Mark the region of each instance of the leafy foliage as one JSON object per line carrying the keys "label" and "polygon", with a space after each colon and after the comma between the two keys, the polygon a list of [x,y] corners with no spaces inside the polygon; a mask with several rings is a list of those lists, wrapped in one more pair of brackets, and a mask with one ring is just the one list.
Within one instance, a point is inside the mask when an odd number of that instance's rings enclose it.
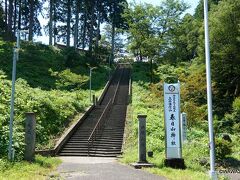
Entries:
{"label": "leafy foliage", "polygon": [[216,128],[217,131],[222,132],[226,131],[231,133],[238,132],[239,132],[240,128],[240,98],[236,98],[233,103],[232,108],[232,112],[230,113],[226,113],[224,117],[221,121],[219,121]]}
{"label": "leafy foliage", "polygon": [[129,39],[131,40],[130,47],[129,47],[133,53],[140,56],[140,58],[149,56],[151,59],[155,56],[162,55],[166,50],[166,49],[170,48],[172,42],[170,37],[171,37],[174,30],[180,22],[180,17],[183,12],[187,9],[187,5],[177,0],[167,0],[162,2],[160,6],[154,6],[150,4],[133,4],[130,8],[126,10],[125,15],[127,21],[129,25]]}
{"label": "leafy foliage", "polygon": [[[16,152],[16,159],[21,159],[23,154],[24,146],[24,140],[25,112],[35,112],[37,121],[36,132],[37,148],[49,148],[54,146],[54,141],[64,130],[68,125],[72,117],[76,114],[82,112],[90,105],[89,98],[89,93],[87,89],[84,89],[84,85],[89,81],[87,65],[82,62],[78,63],[74,67],[70,69],[64,66],[64,58],[63,51],[50,47],[37,44],[27,43],[22,44],[22,48],[20,54],[20,59],[17,63],[17,75],[15,101],[14,130],[13,144]],[[0,69],[0,80],[1,84],[0,89],[0,156],[6,156],[9,137],[9,124],[11,85],[10,77],[11,73],[11,64],[9,61],[8,57],[11,57],[11,52],[12,44],[0,41],[0,50],[1,60]],[[99,66],[93,73],[94,82],[98,82],[93,85],[93,93],[99,94],[99,90],[105,85],[106,77],[106,71],[105,67]],[[80,58],[74,60],[75,62],[80,61],[83,57],[79,55]]]}
{"label": "leafy foliage", "polygon": [[215,145],[216,159],[220,160],[225,158],[226,156],[231,154],[232,152],[232,144],[229,142],[225,140],[221,139],[216,139],[215,141]]}
{"label": "leafy foliage", "polygon": [[89,77],[88,77],[84,75],[78,75],[70,71],[72,70],[69,69],[67,69],[61,72],[52,72],[52,75],[58,78],[56,82],[56,88],[61,89],[73,89],[78,88],[78,89],[89,80]]}
{"label": "leafy foliage", "polygon": [[189,61],[197,57],[198,53],[197,48],[199,44],[199,38],[200,34],[199,29],[202,25],[201,22],[196,20],[192,15],[188,14],[186,14],[181,21],[178,26],[178,27],[173,30],[171,38],[172,40],[172,48],[167,49],[167,50],[164,56],[164,60],[170,63],[174,62],[178,62]]}
{"label": "leafy foliage", "polygon": [[[239,27],[240,19],[240,12],[239,14],[240,2],[237,0],[232,1],[230,0],[219,1],[219,5],[212,9],[210,21],[211,25],[210,37],[212,42],[212,47],[213,61],[212,65],[213,69],[213,79],[216,83],[217,91],[216,95],[218,99],[217,101],[218,105],[218,111],[220,115],[221,111],[225,112],[228,111],[234,98],[240,95],[240,84],[239,86],[240,78],[239,74],[240,70],[240,60],[239,51],[240,43],[239,39],[240,35]],[[220,98],[222,102],[224,98],[224,105],[219,102]]]}

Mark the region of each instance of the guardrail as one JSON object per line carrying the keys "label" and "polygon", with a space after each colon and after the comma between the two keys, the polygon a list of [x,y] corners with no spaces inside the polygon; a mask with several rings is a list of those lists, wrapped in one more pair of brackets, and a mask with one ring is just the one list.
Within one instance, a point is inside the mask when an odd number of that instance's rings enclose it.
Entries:
{"label": "guardrail", "polygon": [[111,104],[111,99],[110,99],[106,107],[105,107],[103,112],[97,122],[97,123],[91,133],[88,139],[88,156],[89,156],[90,146],[90,144],[92,148],[94,143],[94,142],[96,139],[97,134],[101,131],[106,119],[107,115],[110,110]]}

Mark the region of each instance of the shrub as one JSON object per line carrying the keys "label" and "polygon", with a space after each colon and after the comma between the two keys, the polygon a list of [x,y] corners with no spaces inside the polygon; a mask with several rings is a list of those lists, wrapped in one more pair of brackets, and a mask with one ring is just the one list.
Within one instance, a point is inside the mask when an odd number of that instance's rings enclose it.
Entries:
{"label": "shrub", "polygon": [[63,50],[63,54],[65,54],[64,60],[65,58],[65,66],[70,68],[76,66],[74,65],[79,64],[80,58],[80,54],[73,48],[67,48]]}
{"label": "shrub", "polygon": [[203,125],[205,121],[207,118],[207,106],[205,105],[200,106],[200,107],[196,105],[197,104],[192,101],[193,100],[183,101],[183,105],[181,110],[187,114],[188,124],[191,127],[198,125]]}
{"label": "shrub", "polygon": [[239,97],[235,99],[232,105],[232,113],[229,113],[225,114],[225,115],[221,122],[219,122],[219,129],[221,129],[223,131],[227,131],[232,133],[237,132],[239,132],[240,130],[240,97]]}
{"label": "shrub", "polygon": [[156,73],[163,82],[172,83],[174,83],[178,81],[178,76],[176,72],[175,71],[175,67],[171,65],[167,64],[165,65],[159,66],[157,69]]}
{"label": "shrub", "polygon": [[232,144],[228,141],[218,138],[215,141],[215,146],[216,158],[217,160],[221,160],[225,158],[226,156],[231,154],[232,152]]}
{"label": "shrub", "polygon": [[87,76],[83,75],[79,75],[72,72],[71,71],[70,69],[67,69],[60,72],[53,72],[50,68],[51,75],[56,77],[57,79],[56,83],[56,87],[60,89],[66,89],[68,90],[77,88],[78,89],[84,84],[88,81],[89,78]]}

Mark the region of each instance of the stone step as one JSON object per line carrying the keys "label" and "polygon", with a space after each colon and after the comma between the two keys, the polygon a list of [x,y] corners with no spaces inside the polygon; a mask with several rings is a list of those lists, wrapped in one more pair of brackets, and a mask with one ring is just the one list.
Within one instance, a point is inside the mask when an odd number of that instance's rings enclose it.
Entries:
{"label": "stone step", "polygon": [[[121,68],[116,71],[116,76],[114,76],[110,85],[104,96],[101,106],[96,106],[93,110],[81,125],[67,142],[58,155],[75,156],[88,156],[115,157],[120,155],[122,146],[124,132],[126,111],[127,110],[128,90],[129,69]],[[114,103],[111,108],[109,114],[108,112],[107,119],[103,122],[105,123],[100,133],[97,132],[96,139],[91,142],[91,147],[88,155],[88,139],[100,116],[109,101],[115,95],[116,95]],[[119,88],[117,91],[116,88],[119,80]],[[122,74],[122,77],[118,76],[118,74]]]}

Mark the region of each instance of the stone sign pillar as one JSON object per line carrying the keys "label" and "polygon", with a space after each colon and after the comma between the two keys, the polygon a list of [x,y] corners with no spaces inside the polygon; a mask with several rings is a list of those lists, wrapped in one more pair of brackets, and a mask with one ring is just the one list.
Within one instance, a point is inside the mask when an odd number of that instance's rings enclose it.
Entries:
{"label": "stone sign pillar", "polygon": [[131,165],[138,169],[144,167],[153,167],[153,164],[147,162],[146,155],[146,119],[147,115],[138,115],[139,124],[138,129],[138,157],[139,159],[137,163],[132,163]]}
{"label": "stone sign pillar", "polygon": [[138,147],[139,152],[138,150],[139,156],[139,163],[143,163],[147,162],[146,157],[146,117],[148,116],[144,115],[138,115],[139,124],[138,139],[139,149]]}
{"label": "stone sign pillar", "polygon": [[35,157],[35,146],[36,128],[36,121],[35,114],[32,112],[28,112],[30,113],[26,113],[25,133],[25,146],[24,159],[28,161],[34,161]]}

